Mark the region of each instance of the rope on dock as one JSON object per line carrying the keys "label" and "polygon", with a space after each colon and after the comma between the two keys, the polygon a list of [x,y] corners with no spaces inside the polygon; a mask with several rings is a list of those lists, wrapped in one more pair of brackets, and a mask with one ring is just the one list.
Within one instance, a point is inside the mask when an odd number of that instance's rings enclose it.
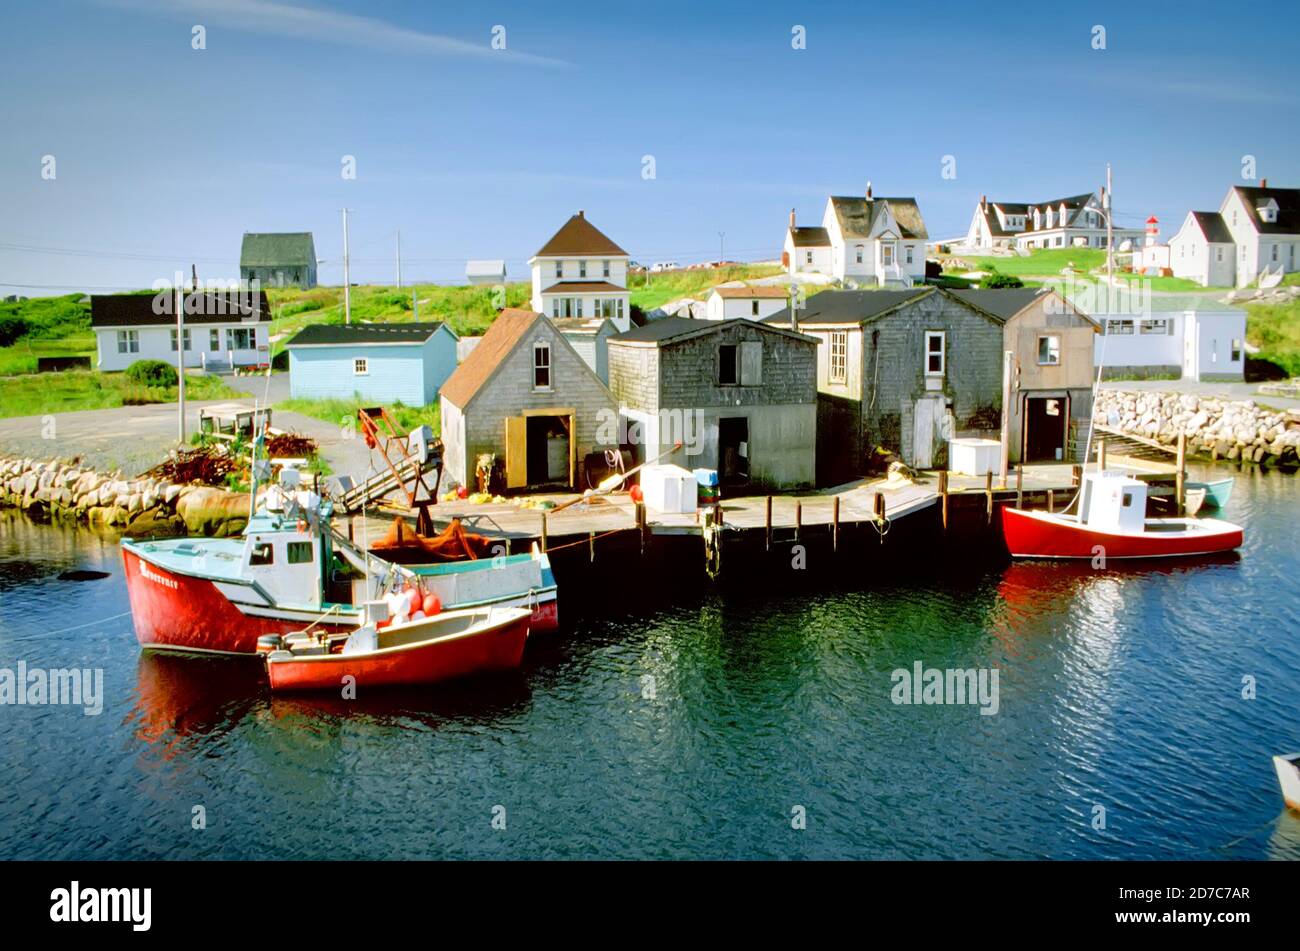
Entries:
{"label": "rope on dock", "polygon": [[55,635],[93,626],[128,616],[132,613],[129,610],[118,614],[93,621],[61,629],[46,632],[45,636]]}
{"label": "rope on dock", "polygon": [[548,545],[545,552],[549,553],[584,544],[591,544],[598,540],[614,535],[623,533],[631,529],[616,529],[605,532],[601,534],[558,545]]}

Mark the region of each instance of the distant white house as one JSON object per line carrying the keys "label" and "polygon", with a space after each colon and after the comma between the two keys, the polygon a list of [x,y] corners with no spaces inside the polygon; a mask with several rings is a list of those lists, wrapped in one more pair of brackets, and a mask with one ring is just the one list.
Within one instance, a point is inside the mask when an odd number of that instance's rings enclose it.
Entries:
{"label": "distant white house", "polygon": [[[980,250],[1014,249],[1025,250],[1074,246],[1105,248],[1107,233],[1102,198],[1098,192],[1092,192],[1041,202],[991,202],[981,194],[963,245],[968,248]],[[1113,228],[1114,247],[1119,248],[1126,241],[1136,244],[1144,233],[1140,228]]]}
{"label": "distant white house", "polygon": [[1106,378],[1168,377],[1207,381],[1238,381],[1244,378],[1246,313],[1242,310],[1196,296],[1153,296],[1143,301],[1137,311],[1107,313],[1104,309],[1091,315],[1104,330],[1095,340],[1095,362],[1103,367]]}
{"label": "distant white house", "polygon": [[466,266],[466,278],[471,285],[493,285],[505,282],[507,272],[505,260],[469,260]]}
{"label": "distant white house", "polygon": [[706,301],[706,318],[716,320],[743,318],[761,320],[786,307],[790,300],[786,288],[774,285],[723,285],[714,288]]}
{"label": "distant white house", "polygon": [[608,318],[620,333],[631,327],[629,295],[627,289],[628,254],[586,219],[584,211],[578,210],[529,261],[532,273],[532,309],[553,319],[574,318]]}
{"label": "distant white house", "polygon": [[819,272],[840,281],[882,286],[909,286],[924,278],[927,230],[915,199],[908,197],[873,197],[872,186],[868,182],[865,196],[832,196],[828,198],[820,227],[797,227],[793,209],[783,247],[782,265],[793,272]]}
{"label": "distant white house", "polygon": [[[181,345],[185,366],[224,369],[270,363],[268,332],[271,315],[265,292],[244,290],[186,292],[182,295],[184,314]],[[152,294],[92,295],[91,300],[91,326],[96,338],[98,370],[119,371],[142,359],[157,359],[176,365],[178,347],[175,296],[171,288]]]}
{"label": "distant white house", "polygon": [[1235,265],[1236,253],[1232,235],[1219,212],[1190,211],[1179,230],[1170,240],[1168,247],[1168,267],[1176,277],[1194,280],[1205,286],[1232,286],[1235,282],[1236,269]]}

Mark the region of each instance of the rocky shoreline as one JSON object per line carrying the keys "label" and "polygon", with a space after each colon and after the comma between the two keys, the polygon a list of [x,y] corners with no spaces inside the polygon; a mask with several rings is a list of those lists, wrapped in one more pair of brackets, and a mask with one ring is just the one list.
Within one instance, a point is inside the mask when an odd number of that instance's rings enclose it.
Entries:
{"label": "rocky shoreline", "polygon": [[1252,400],[1239,401],[1181,393],[1103,389],[1098,393],[1094,408],[1094,422],[1167,445],[1174,445],[1180,433],[1186,434],[1187,453],[1244,463],[1291,468],[1300,465],[1300,415],[1293,411],[1275,411],[1258,405]]}
{"label": "rocky shoreline", "polygon": [[247,523],[250,496],[207,486],[174,484],[166,480],[144,477],[126,480],[118,473],[104,475],[79,465],[78,461],[44,461],[27,458],[0,458],[0,505],[17,508],[40,520],[76,521],[99,531],[142,537],[197,535],[224,537],[238,535]]}

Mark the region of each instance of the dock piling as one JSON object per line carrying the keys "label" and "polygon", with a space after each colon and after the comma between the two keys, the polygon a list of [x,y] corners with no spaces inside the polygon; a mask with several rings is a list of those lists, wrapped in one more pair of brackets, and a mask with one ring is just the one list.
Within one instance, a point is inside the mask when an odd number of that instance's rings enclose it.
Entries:
{"label": "dock piling", "polygon": [[540,544],[541,550],[544,554],[548,549],[548,524],[547,513],[544,509],[541,513],[541,523]]}
{"label": "dock piling", "polygon": [[765,502],[765,549],[770,552],[772,543],[772,518],[773,500],[771,495],[767,495]]}
{"label": "dock piling", "polygon": [[991,525],[993,512],[993,474],[991,470],[986,473],[986,484],[985,488],[986,498],[986,522]]}
{"label": "dock piling", "polygon": [[795,516],[794,537],[796,542],[800,541],[801,533],[802,517],[801,500],[795,499]]}
{"label": "dock piling", "polygon": [[941,513],[942,527],[945,533],[948,529],[949,513],[949,493],[948,470],[939,471],[939,492],[941,500]]}
{"label": "dock piling", "polygon": [[1184,432],[1179,432],[1177,439],[1177,455],[1175,479],[1175,492],[1177,516],[1185,515],[1186,452],[1186,436]]}
{"label": "dock piling", "polygon": [[1023,508],[1023,463],[1018,463],[1016,467],[1016,505],[1017,509]]}
{"label": "dock piling", "polygon": [[1054,510],[1054,489],[1047,489],[1047,511],[1050,515]]}
{"label": "dock piling", "polygon": [[836,554],[838,550],[838,544],[840,521],[840,497],[836,494],[833,498],[832,521],[832,549]]}

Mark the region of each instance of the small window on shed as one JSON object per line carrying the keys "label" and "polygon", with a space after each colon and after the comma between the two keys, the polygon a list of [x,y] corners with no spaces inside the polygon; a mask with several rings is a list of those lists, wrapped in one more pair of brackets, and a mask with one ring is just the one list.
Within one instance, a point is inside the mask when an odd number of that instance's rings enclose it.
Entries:
{"label": "small window on shed", "polygon": [[1038,364],[1043,365],[1058,365],[1060,361],[1060,354],[1059,337],[1052,334],[1038,337]]}
{"label": "small window on shed", "polygon": [[354,375],[368,375],[368,362],[367,358],[356,358],[354,361]]}
{"label": "small window on shed", "polygon": [[534,365],[533,369],[534,377],[533,385],[535,389],[548,389],[551,385],[551,354],[549,344],[538,343],[534,347]]}
{"label": "small window on shed", "polygon": [[720,345],[719,350],[719,374],[718,379],[719,385],[736,385],[739,381],[738,348],[734,345]]}

